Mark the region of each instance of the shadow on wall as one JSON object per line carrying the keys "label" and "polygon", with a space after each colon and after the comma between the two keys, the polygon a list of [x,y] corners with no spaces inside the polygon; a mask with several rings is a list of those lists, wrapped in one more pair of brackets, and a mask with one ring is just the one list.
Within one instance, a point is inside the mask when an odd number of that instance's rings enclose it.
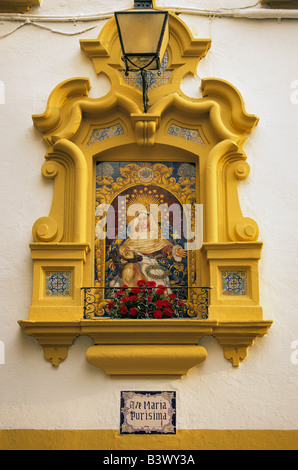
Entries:
{"label": "shadow on wall", "polygon": [[231,363],[225,359],[222,349],[218,342],[214,337],[210,336],[205,336],[199,340],[199,345],[205,348],[207,352],[208,356],[205,362],[200,365],[199,371],[199,375],[208,375],[231,369],[232,367]]}

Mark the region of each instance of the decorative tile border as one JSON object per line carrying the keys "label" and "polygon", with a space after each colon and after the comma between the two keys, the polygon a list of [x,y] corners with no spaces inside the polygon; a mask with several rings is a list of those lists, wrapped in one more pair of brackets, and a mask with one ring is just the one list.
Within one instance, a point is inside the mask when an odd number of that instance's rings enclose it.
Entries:
{"label": "decorative tile border", "polygon": [[45,297],[67,297],[71,295],[71,271],[45,271]]}
{"label": "decorative tile border", "polygon": [[222,291],[223,295],[232,296],[243,296],[247,295],[247,271],[221,271],[222,285]]}
{"label": "decorative tile border", "polygon": [[168,130],[168,134],[177,137],[183,138],[187,140],[191,141],[200,145],[205,145],[203,140],[198,130],[196,129],[192,129],[184,128],[174,124],[172,124]]}
{"label": "decorative tile border", "polygon": [[117,124],[110,127],[101,129],[94,129],[94,130],[86,146],[90,146],[94,144],[108,139],[113,137],[117,137],[125,134],[122,126],[120,125],[122,124]]}

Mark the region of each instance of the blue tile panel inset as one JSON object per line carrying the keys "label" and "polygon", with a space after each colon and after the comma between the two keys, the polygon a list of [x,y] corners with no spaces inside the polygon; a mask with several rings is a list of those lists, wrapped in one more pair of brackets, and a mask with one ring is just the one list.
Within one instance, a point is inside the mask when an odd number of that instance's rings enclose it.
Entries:
{"label": "blue tile panel inset", "polygon": [[198,130],[196,129],[190,129],[181,127],[177,125],[172,124],[168,130],[168,134],[177,137],[183,138],[203,146],[204,145],[205,145],[203,140]]}
{"label": "blue tile panel inset", "polygon": [[113,137],[117,137],[125,134],[122,126],[119,124],[117,124],[110,127],[101,129],[94,129],[94,130],[86,146],[90,146],[94,144],[108,139]]}
{"label": "blue tile panel inset", "polygon": [[222,277],[222,287],[223,295],[236,296],[243,296],[247,295],[247,271],[222,271],[221,275]]}
{"label": "blue tile panel inset", "polygon": [[45,274],[45,297],[59,296],[66,297],[71,295],[71,271],[47,271]]}

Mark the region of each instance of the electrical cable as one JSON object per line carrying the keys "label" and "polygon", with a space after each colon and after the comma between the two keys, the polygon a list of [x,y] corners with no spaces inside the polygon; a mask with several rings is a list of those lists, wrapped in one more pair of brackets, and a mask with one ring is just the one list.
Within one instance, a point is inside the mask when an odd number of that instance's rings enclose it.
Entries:
{"label": "electrical cable", "polygon": [[[7,13],[3,14],[0,14],[0,21],[17,21],[24,22],[25,20],[41,22],[60,23],[73,22],[77,23],[78,22],[89,22],[103,20],[108,19],[114,16],[114,12],[107,12],[105,13],[100,13],[92,15],[84,15],[62,16],[53,16],[49,15],[47,16],[27,14],[11,14]],[[125,9],[120,11],[126,11]]]}
{"label": "electrical cable", "polygon": [[[114,11],[102,13],[104,12],[97,13],[93,15],[84,15],[62,16],[52,16],[50,15],[46,16],[27,14],[12,14],[8,13],[4,14],[0,14],[0,21],[24,21],[26,18],[32,21],[43,22],[50,22],[54,23],[59,22],[66,22],[70,21],[75,22],[81,22],[96,21],[101,20],[108,19],[114,16]],[[218,13],[226,11],[240,10],[244,10],[255,7],[260,5],[260,1],[259,1],[251,5],[243,6],[235,8],[220,8],[215,10],[211,10],[191,8],[174,7],[168,6],[165,8],[169,11],[176,12],[184,11],[183,12],[203,13],[207,12],[211,14],[214,13]],[[130,9],[127,8],[119,11],[126,11]]]}
{"label": "electrical cable", "polygon": [[[298,10],[279,10],[268,8],[264,8],[259,1],[251,5],[244,6],[237,8],[221,8],[212,10],[204,9],[176,7],[167,6],[167,10],[178,15],[183,14],[190,14],[212,18],[219,17],[245,19],[260,19],[258,20],[273,19],[279,20],[286,19],[298,19]],[[4,14],[0,15],[0,22],[21,22],[21,24],[6,34],[0,35],[1,40],[13,34],[24,26],[31,25],[51,32],[57,34],[68,36],[74,36],[82,34],[93,29],[97,28],[99,24],[90,27],[79,31],[71,32],[61,31],[42,25],[44,23],[71,23],[75,24],[87,22],[96,22],[109,19],[114,16],[114,11],[112,12],[99,13],[92,15],[60,16],[46,16],[26,14]],[[124,9],[121,11],[126,11],[130,9]]]}
{"label": "electrical cable", "polygon": [[3,35],[0,35],[0,39],[3,39],[11,35],[17,31],[18,30],[27,25],[31,25],[39,28],[45,30],[47,30],[53,33],[68,36],[74,36],[82,34],[98,27],[99,25],[92,26],[79,31],[71,32],[60,31],[43,25],[32,21],[27,19],[25,22],[19,25],[11,31]]}

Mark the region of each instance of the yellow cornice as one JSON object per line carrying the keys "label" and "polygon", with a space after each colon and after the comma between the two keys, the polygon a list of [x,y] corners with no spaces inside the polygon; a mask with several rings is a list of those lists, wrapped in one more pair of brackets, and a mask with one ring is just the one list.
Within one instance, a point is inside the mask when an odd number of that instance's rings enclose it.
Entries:
{"label": "yellow cornice", "polygon": [[206,335],[215,337],[223,349],[225,358],[236,368],[246,358],[248,350],[256,338],[266,335],[273,322],[261,320],[257,321],[201,321],[196,319],[168,320],[124,320],[98,319],[72,322],[68,321],[19,321],[20,326],[24,329],[26,334],[35,338],[44,349],[44,356],[56,367],[67,357],[68,349],[79,335],[88,336],[93,339],[95,345],[89,348],[86,355],[88,360],[91,364],[101,368],[108,374],[114,376],[136,376],[141,377],[152,375],[163,377],[179,377],[188,373],[190,369],[201,364],[207,357],[207,351],[202,347],[198,346],[199,340]]}
{"label": "yellow cornice", "polygon": [[187,116],[191,119],[195,119],[199,116],[209,115],[214,134],[220,140],[230,139],[239,145],[243,144],[247,137],[258,123],[258,117],[246,113],[243,100],[238,90],[226,81],[212,78],[202,80],[203,99],[193,100],[177,92],[166,94],[153,103],[148,113],[144,114],[134,99],[136,91],[130,87],[125,87],[126,94],[122,94],[115,86],[105,97],[98,99],[92,99],[88,97],[91,82],[86,78],[74,78],[66,81],[56,87],[49,98],[46,110],[43,114],[33,116],[34,124],[43,135],[47,143],[51,146],[61,139],[73,139],[78,131],[83,120],[86,116],[90,118],[112,115],[120,110],[130,116],[132,128],[135,130],[138,143],[142,144],[142,140],[138,140],[139,126],[145,121],[154,123],[154,129],[151,143],[153,144],[156,131],[164,114],[170,109],[174,109],[182,116]]}
{"label": "yellow cornice", "polygon": [[39,6],[41,2],[41,0],[0,0],[0,13],[24,13],[31,9],[32,6]]}

